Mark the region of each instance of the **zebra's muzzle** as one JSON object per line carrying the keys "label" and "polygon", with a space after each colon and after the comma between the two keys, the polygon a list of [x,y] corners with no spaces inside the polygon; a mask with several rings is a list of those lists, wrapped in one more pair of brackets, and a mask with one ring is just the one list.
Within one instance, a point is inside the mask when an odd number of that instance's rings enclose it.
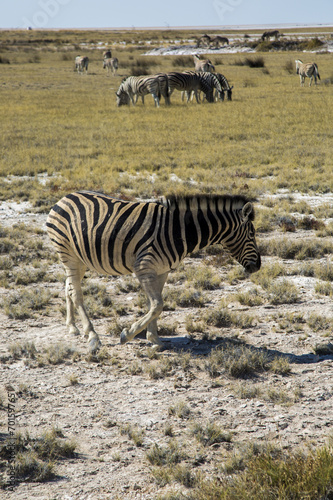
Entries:
{"label": "zebra's muzzle", "polygon": [[244,267],[246,272],[251,273],[257,272],[260,269],[261,265],[261,259],[259,254],[257,261],[249,261]]}

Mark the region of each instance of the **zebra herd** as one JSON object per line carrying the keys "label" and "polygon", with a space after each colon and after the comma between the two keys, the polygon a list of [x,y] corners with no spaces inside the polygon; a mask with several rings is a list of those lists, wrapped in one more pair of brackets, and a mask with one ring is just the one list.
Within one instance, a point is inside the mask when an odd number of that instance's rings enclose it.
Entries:
{"label": "zebra herd", "polygon": [[[107,74],[109,74],[109,71],[115,76],[118,69],[118,64],[119,62],[117,57],[112,58],[111,50],[108,50],[103,53],[103,69],[107,68]],[[84,71],[88,72],[89,58],[86,56],[77,56],[75,59],[75,70],[81,75]]]}
{"label": "zebra herd", "polygon": [[[139,96],[142,96],[142,102],[144,102],[144,96],[150,93],[154,97],[155,106],[159,107],[159,102],[162,95],[164,97],[166,105],[170,105],[170,97],[174,90],[177,90],[186,93],[188,103],[193,93],[198,103],[200,102],[198,92],[202,91],[207,102],[213,102],[216,98],[223,101],[225,92],[227,93],[227,99],[232,101],[232,89],[227,80],[223,75],[206,72],[185,71],[183,72],[175,72],[163,73],[147,76],[131,76],[124,79],[116,92],[117,106],[127,105],[131,103],[135,105]],[[214,90],[216,93],[214,97]]]}
{"label": "zebra herd", "polygon": [[75,309],[79,312],[85,335],[88,339],[90,350],[95,353],[102,344],[84,308],[81,282],[87,268],[101,274],[115,276],[135,274],[148,298],[149,312],[121,332],[120,343],[128,342],[143,330],[147,329],[147,339],[154,344],[163,345],[157,333],[157,320],[163,309],[162,291],[169,272],[177,268],[182,260],[190,253],[217,244],[223,244],[248,273],[257,272],[261,266],[261,259],[256,242],[253,224],[254,214],[252,203],[242,196],[213,196],[203,195],[163,198],[158,201],[143,202],[118,200],[107,195],[94,192],[75,192],[64,197],[51,209],[46,224],[48,233],[67,275],[65,290],[67,306],[67,325],[71,334],[79,334],[74,317]]}
{"label": "zebra herd", "polygon": [[232,100],[232,86],[230,86],[225,76],[219,73],[214,73],[215,69],[210,60],[201,60],[198,55],[194,55],[195,71],[191,71],[160,73],[154,75],[144,76],[130,76],[124,79],[116,92],[117,106],[128,105],[131,101],[134,106],[140,95],[144,103],[144,96],[150,93],[153,97],[156,106],[159,107],[160,97],[164,97],[166,105],[170,105],[170,97],[174,90],[182,91],[182,99],[186,93],[188,103],[191,97],[195,96],[197,103],[201,102],[199,95],[203,91],[204,97],[209,103],[219,100],[223,101],[226,93],[227,95],[227,100]]}

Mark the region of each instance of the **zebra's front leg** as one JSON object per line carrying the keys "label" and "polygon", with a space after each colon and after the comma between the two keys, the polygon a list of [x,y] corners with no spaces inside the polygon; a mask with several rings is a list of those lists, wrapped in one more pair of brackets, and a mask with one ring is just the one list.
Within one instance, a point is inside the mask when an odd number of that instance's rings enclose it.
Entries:
{"label": "zebra's front leg", "polygon": [[198,91],[196,89],[194,90],[193,91],[194,95],[198,104],[200,103],[198,95]]}
{"label": "zebra's front leg", "polygon": [[164,346],[157,334],[157,320],[163,309],[162,290],[168,275],[168,273],[158,276],[153,272],[143,277],[137,276],[149,300],[149,309],[148,313],[132,325],[129,330],[125,329],[121,332],[120,340],[122,344],[131,340],[147,326],[147,339],[151,342],[160,346]]}

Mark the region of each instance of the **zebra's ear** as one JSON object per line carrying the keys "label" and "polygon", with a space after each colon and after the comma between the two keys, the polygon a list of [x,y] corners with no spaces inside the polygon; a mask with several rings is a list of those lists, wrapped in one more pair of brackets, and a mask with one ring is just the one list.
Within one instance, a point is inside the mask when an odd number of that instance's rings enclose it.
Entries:
{"label": "zebra's ear", "polygon": [[251,202],[247,202],[242,209],[242,216],[243,214],[244,221],[251,220],[253,219],[253,212],[254,212],[252,203]]}

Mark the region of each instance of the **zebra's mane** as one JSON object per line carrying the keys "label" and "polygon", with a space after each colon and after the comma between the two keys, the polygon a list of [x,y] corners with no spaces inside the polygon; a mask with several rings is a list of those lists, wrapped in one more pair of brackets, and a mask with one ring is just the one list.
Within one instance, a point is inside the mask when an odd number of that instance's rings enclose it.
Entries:
{"label": "zebra's mane", "polygon": [[[229,194],[221,195],[200,194],[196,195],[188,195],[184,196],[180,195],[168,195],[162,198],[158,201],[165,206],[171,209],[176,208],[186,208],[190,202],[194,200],[198,200],[202,206],[203,204],[211,205],[217,203],[225,205],[229,202],[230,206],[235,210],[242,209],[244,205],[250,201],[246,196],[240,195],[227,195]],[[254,220],[254,210],[253,210],[250,217],[251,220]]]}

